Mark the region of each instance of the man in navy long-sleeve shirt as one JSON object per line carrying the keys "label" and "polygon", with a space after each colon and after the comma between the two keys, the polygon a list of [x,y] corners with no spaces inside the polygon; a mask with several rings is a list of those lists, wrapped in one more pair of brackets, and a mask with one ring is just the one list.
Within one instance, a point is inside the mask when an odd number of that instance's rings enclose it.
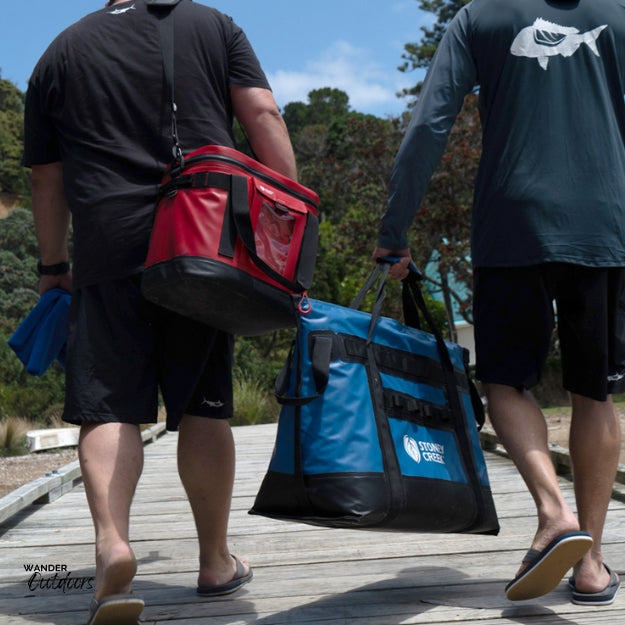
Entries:
{"label": "man in navy long-sleeve shirt", "polygon": [[[460,10],[446,32],[433,59],[409,127],[396,158],[375,257],[391,255],[403,257],[390,271],[393,278],[405,278],[410,257],[407,233],[467,93],[478,84],[483,135],[483,152],[476,182],[471,228],[477,373],[486,394],[491,422],[528,486],[537,506],[538,526],[531,548],[506,593],[511,600],[532,598],[550,592],[573,566],[572,601],[586,605],[611,603],[620,585],[619,577],[602,561],[602,535],[620,452],[620,426],[610,396],[624,389],[625,371],[625,47],[625,3],[621,0],[474,0]],[[578,514],[574,514],[562,496],[550,458],[544,417],[528,391],[540,379],[555,321],[555,300],[561,349],[564,387],[572,394],[571,450]]]}

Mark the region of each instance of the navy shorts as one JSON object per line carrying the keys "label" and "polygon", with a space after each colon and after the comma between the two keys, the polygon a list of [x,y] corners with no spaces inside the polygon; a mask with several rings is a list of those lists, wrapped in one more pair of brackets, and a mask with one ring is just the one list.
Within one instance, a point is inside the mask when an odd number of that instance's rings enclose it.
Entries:
{"label": "navy shorts", "polygon": [[73,294],[69,318],[66,361],[66,398],[63,419],[70,423],[96,422],[153,423],[157,420],[159,389],[167,412],[167,430],[176,430],[183,414],[220,419],[232,417],[232,388],[233,336],[159,307],[145,300],[140,293],[140,278],[135,276],[78,289]]}
{"label": "navy shorts", "polygon": [[561,263],[552,263],[521,268],[477,268],[474,275],[474,314],[476,349],[476,377],[484,383],[496,383],[528,389],[538,383],[545,363],[556,319],[562,360],[563,386],[567,391],[604,402],[608,395],[625,391],[625,268],[593,268]]}

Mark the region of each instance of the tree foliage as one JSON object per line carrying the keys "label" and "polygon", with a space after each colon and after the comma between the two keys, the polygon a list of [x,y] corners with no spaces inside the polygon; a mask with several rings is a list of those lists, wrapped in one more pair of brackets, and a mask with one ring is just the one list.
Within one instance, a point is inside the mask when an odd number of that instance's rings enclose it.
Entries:
{"label": "tree foliage", "polygon": [[[436,20],[431,27],[422,26],[423,37],[417,42],[409,42],[404,45],[403,62],[398,68],[400,72],[410,72],[420,68],[428,68],[435,52],[450,22],[456,14],[464,5],[468,4],[470,0],[418,0],[420,9],[436,15]],[[417,96],[422,83],[416,83],[413,87],[402,90],[402,96]],[[414,99],[410,105],[414,106]]]}
{"label": "tree foliage", "polygon": [[[454,307],[468,322],[472,324],[472,268],[470,252],[470,233],[474,186],[481,149],[481,126],[479,118],[477,96],[469,94],[451,132],[446,151],[432,178],[421,208],[417,214],[414,227],[411,232],[411,249],[418,251],[416,261],[424,268],[434,255],[438,261],[437,274],[427,276],[443,293],[444,298],[454,301]],[[448,310],[448,316],[453,316],[452,310]]]}
{"label": "tree foliage", "polygon": [[[413,253],[417,250],[417,259],[423,268],[434,258],[437,271],[427,277],[443,294],[450,326],[451,339],[455,338],[453,319],[455,310],[468,322],[472,323],[472,269],[470,255],[470,228],[474,186],[481,150],[481,127],[479,117],[477,97],[472,94],[465,99],[465,104],[452,129],[445,153],[430,183],[422,206],[415,220],[415,226],[409,236]],[[428,68],[439,43],[454,16],[470,0],[418,0],[420,8],[435,15],[437,19],[431,27],[422,27],[423,36],[420,41],[405,44],[403,57],[404,63],[398,68],[405,73],[420,68]],[[411,108],[418,98],[421,82],[403,92],[403,96],[412,96]]]}
{"label": "tree foliage", "polygon": [[0,192],[21,195],[28,194],[30,189],[29,177],[21,166],[21,159],[23,147],[23,118],[24,96],[17,87],[9,81],[2,79],[0,74]]}
{"label": "tree foliage", "polygon": [[64,394],[64,372],[55,362],[41,379],[28,374],[7,343],[9,338],[21,321],[38,301],[38,278],[36,270],[37,247],[31,211],[17,208],[9,212],[8,216],[0,221],[0,417],[20,417],[39,420],[44,423],[60,415]]}

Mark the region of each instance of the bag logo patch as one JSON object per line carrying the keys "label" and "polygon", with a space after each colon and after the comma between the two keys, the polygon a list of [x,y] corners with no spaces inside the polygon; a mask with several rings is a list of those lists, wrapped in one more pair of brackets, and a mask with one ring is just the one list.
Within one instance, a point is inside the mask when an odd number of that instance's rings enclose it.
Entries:
{"label": "bag logo patch", "polygon": [[444,445],[425,441],[417,441],[406,434],[403,439],[405,452],[417,463],[426,462],[433,462],[445,465],[445,450]]}

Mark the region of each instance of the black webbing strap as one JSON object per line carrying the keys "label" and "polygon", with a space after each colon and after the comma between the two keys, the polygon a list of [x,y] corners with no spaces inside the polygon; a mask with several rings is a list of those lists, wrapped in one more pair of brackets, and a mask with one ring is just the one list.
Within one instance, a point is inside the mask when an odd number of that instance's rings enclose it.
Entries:
{"label": "black webbing strap", "polygon": [[184,159],[179,140],[177,129],[174,78],[174,39],[173,16],[173,8],[182,0],[145,0],[149,6],[158,7],[159,30],[165,82],[170,96],[170,102],[172,118],[171,123],[171,128],[173,144],[172,151],[176,166],[169,171],[181,171],[184,165]]}
{"label": "black webbing strap", "polygon": [[[411,297],[426,321],[437,343],[439,355],[446,379],[447,399],[449,404],[451,417],[456,421],[455,433],[458,438],[458,449],[467,469],[467,476],[478,505],[478,516],[473,523],[478,526],[482,521],[481,517],[487,510],[472,449],[472,442],[464,418],[464,408],[461,403],[455,376],[453,364],[444,340],[433,318],[427,308],[421,290],[418,277],[411,271],[409,276],[403,280],[403,288],[407,289]],[[475,416],[479,423],[480,415],[477,411]]]}
{"label": "black webbing strap", "polygon": [[383,394],[386,417],[402,421],[407,421],[427,427],[433,427],[437,429],[444,429],[445,424],[448,430],[450,428],[451,418],[448,406],[444,405],[435,404],[426,400],[402,393],[388,388],[383,388]]}
{"label": "black webbing strap", "polygon": [[182,175],[172,178],[162,186],[159,192],[159,197],[174,195],[179,189],[197,188],[210,187],[222,189],[228,191],[230,190],[230,183],[231,175],[219,172],[208,172],[208,171]]}

